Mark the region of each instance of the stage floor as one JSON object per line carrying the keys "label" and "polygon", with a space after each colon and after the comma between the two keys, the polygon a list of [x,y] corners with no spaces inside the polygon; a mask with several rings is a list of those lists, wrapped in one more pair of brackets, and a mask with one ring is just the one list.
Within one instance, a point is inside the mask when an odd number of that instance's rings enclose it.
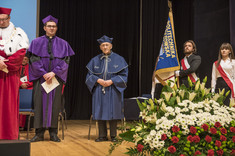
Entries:
{"label": "stage floor", "polygon": [[[107,155],[110,148],[111,141],[101,142],[98,143],[94,141],[96,138],[96,130],[95,121],[93,121],[91,131],[91,137],[89,141],[88,139],[89,121],[87,120],[68,120],[67,123],[67,127],[68,127],[65,131],[65,136],[64,140],[61,139],[61,142],[57,143],[55,142],[49,141],[49,134],[47,130],[44,136],[46,141],[43,141],[31,143],[31,156],[103,156]],[[123,144],[116,148],[116,149],[112,154],[112,156],[118,156],[125,155],[126,149],[127,148],[134,145],[135,144],[131,143],[124,142]],[[21,140],[25,140],[26,138],[27,133],[23,131],[21,131],[20,138]],[[34,131],[30,131],[29,138],[30,140],[34,135]],[[62,134],[61,129],[58,133],[59,138],[63,138],[62,137]],[[118,130],[118,134],[122,131]]]}

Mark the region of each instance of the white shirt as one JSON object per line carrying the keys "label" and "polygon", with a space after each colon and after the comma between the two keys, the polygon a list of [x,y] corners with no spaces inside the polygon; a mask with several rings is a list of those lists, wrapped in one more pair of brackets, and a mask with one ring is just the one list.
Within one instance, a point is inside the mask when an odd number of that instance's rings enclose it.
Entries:
{"label": "white shirt", "polygon": [[[221,61],[220,64],[224,71],[228,73],[231,77],[233,80],[234,82],[235,80],[234,81],[235,75],[235,60],[230,61],[230,58],[229,58],[225,60],[220,59],[222,60]],[[212,77],[211,84],[212,92],[216,91],[215,90],[216,82],[217,78],[221,77],[220,73],[219,72],[216,67],[215,63],[213,63],[212,73]]]}

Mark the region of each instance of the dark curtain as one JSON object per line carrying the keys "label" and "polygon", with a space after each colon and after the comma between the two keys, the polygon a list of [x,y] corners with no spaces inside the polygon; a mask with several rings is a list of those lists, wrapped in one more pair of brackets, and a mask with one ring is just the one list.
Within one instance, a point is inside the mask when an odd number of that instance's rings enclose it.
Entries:
{"label": "dark curtain", "polygon": [[235,50],[235,1],[233,0],[229,0],[229,4],[230,8],[229,6],[230,14],[230,43],[232,44],[234,52]]}
{"label": "dark curtain", "polygon": [[[113,43],[113,51],[124,57],[129,66],[128,88],[125,92],[125,97],[132,97],[138,95],[138,73],[139,29],[139,0],[72,0],[68,1],[64,0],[40,0],[40,20],[50,14],[59,19],[57,36],[62,38],[69,42],[76,54],[71,59],[68,76],[68,80],[66,84],[65,93],[65,101],[67,114],[69,119],[89,119],[91,112],[91,96],[85,84],[85,79],[87,72],[86,66],[91,58],[101,53],[98,42],[96,40],[105,34],[106,35],[114,38]],[[44,35],[43,24],[40,22],[40,35]]]}
{"label": "dark curtain", "polygon": [[219,49],[222,43],[225,42],[229,42],[230,40],[230,34],[229,27],[230,29],[229,20],[229,0],[195,0],[194,3],[194,12],[195,16],[194,21],[194,39],[196,43],[198,51],[198,54],[202,57],[202,61],[201,65],[199,69],[200,78],[203,79],[207,75],[208,79],[206,87],[211,87],[211,75],[213,62],[215,62],[218,58]]}
{"label": "dark curtain", "polygon": [[194,39],[194,11],[193,13],[194,9],[193,4],[194,0],[172,0],[173,14],[174,19],[175,33],[176,43],[179,60],[180,61],[184,56],[183,49],[183,45],[185,41]]}
{"label": "dark curtain", "polygon": [[141,94],[149,94],[151,93],[152,81],[152,75],[154,70],[155,62],[158,56],[160,51],[160,47],[163,39],[164,32],[165,30],[168,17],[169,10],[168,5],[168,1],[166,0],[143,0],[143,29],[142,33],[143,37],[142,44],[143,44],[142,49],[142,53],[141,58],[142,56],[141,69]]}

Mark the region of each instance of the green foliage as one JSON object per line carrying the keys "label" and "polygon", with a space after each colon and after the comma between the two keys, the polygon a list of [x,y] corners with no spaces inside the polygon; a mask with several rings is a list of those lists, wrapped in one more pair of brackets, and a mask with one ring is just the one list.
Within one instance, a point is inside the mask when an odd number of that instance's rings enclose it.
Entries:
{"label": "green foliage", "polygon": [[134,139],[133,136],[135,133],[134,131],[129,131],[119,134],[120,137],[125,140],[129,142],[134,142],[133,139]]}
{"label": "green foliage", "polygon": [[143,104],[137,99],[136,98],[137,102],[137,103],[139,107],[140,111],[143,111],[145,107],[144,108],[144,104]]}

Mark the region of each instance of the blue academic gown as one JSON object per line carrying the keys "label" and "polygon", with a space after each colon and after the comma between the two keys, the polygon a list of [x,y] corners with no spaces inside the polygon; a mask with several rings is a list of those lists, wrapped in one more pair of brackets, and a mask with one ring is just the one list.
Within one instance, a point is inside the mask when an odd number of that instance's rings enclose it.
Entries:
{"label": "blue academic gown", "polygon": [[[100,54],[90,60],[90,61],[87,65],[88,73],[86,77],[86,84],[88,88],[92,94],[92,112],[94,120],[111,120],[120,119],[124,118],[124,114],[123,110],[124,106],[123,101],[123,97],[124,91],[127,86],[128,72],[128,66],[124,58],[117,54],[111,51],[111,54],[106,56],[106,58],[104,54]],[[98,83],[97,82],[98,78],[106,80],[112,80],[113,84],[110,86],[105,88]]]}

